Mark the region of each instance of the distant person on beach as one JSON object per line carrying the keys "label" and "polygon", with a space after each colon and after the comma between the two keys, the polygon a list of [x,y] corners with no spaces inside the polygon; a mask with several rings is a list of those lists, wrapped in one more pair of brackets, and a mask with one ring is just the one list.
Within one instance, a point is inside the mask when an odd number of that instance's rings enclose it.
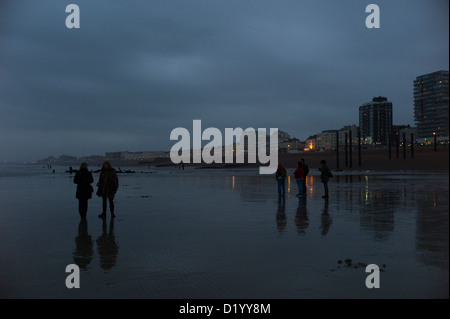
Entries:
{"label": "distant person on beach", "polygon": [[307,164],[306,163],[304,158],[302,158],[301,161],[303,165],[304,180],[303,181],[303,193],[305,197],[307,193],[306,180],[309,173],[309,168]]}
{"label": "distant person on beach", "polygon": [[107,205],[107,201],[109,201],[109,206],[111,214],[111,217],[115,217],[114,210],[114,197],[117,191],[119,185],[118,180],[117,174],[115,170],[111,165],[109,161],[105,161],[102,166],[98,183],[97,184],[98,188],[97,195],[102,198],[102,206],[103,212],[97,217],[102,218],[106,217]]}
{"label": "distant person on beach", "polygon": [[278,185],[278,195],[284,197],[285,195],[285,179],[287,175],[286,169],[284,167],[281,163],[278,166],[278,168],[275,175]]}
{"label": "distant person on beach", "polygon": [[319,170],[321,173],[320,178],[321,176],[321,180],[324,186],[325,194],[322,198],[327,198],[329,197],[328,190],[328,183],[329,179],[330,171],[327,165],[325,160],[323,160],[320,162],[321,166],[319,169]]}
{"label": "distant person on beach", "polygon": [[[299,160],[297,169],[294,172],[294,176],[296,180],[298,187],[298,194],[295,196],[303,196],[304,193],[303,192],[304,174],[303,163],[300,161]],[[306,196],[306,193],[305,194]]]}
{"label": "distant person on beach", "polygon": [[94,180],[92,174],[88,170],[88,165],[84,161],[81,165],[79,170],[74,177],[73,182],[77,184],[76,197],[79,201],[78,207],[81,218],[86,218],[88,207],[88,201],[92,196],[93,188],[91,184]]}

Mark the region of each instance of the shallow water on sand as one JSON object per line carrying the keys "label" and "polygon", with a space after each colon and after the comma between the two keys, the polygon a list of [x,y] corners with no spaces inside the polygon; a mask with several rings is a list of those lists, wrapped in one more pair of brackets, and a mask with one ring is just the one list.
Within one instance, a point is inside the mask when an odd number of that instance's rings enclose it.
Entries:
{"label": "shallow water on sand", "polygon": [[[309,298],[448,298],[448,229],[449,189],[448,174],[395,172],[374,174],[337,172],[330,182],[330,199],[322,199],[323,187],[315,171],[308,179],[307,198],[296,198],[297,186],[292,178],[287,184],[288,193],[284,201],[278,198],[276,182],[273,176],[259,176],[256,170],[204,170],[189,168],[183,171],[172,168],[139,168],[136,174],[119,174],[120,187],[115,200],[117,218],[102,220],[96,217],[101,211],[101,200],[95,196],[89,201],[88,219],[84,222],[79,219],[72,176],[58,166],[55,173],[38,166],[1,166],[0,171],[0,298],[272,298],[276,299]],[[81,268],[80,289],[66,289],[66,265],[75,263]],[[380,269],[380,289],[367,289],[366,284],[366,264],[377,264]]]}

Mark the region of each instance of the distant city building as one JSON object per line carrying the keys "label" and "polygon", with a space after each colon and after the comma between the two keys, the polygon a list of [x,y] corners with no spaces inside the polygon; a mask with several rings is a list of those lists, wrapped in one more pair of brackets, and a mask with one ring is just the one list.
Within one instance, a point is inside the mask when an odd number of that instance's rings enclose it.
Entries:
{"label": "distant city building", "polygon": [[358,132],[359,128],[357,125],[353,124],[354,125],[349,125],[345,126],[339,130],[339,145],[342,149],[345,145],[345,133],[347,133],[347,140],[349,143],[350,133],[351,132],[352,142],[355,146],[358,142]]}
{"label": "distant city building", "polygon": [[320,136],[320,135],[315,134],[317,135],[315,135],[308,137],[305,143],[305,151],[312,151],[317,149],[321,147],[319,146],[321,141]]}
{"label": "distant city building", "polygon": [[347,134],[347,142],[349,143],[350,135],[352,138],[352,144],[355,145],[358,143],[358,126],[354,125],[345,126],[339,130],[325,130],[320,133],[314,135],[309,137],[304,144],[304,150],[306,151],[310,150],[321,151],[336,151],[337,145],[338,140],[339,142],[339,148],[343,149],[345,145],[346,132]]}
{"label": "distant city building", "polygon": [[291,138],[287,146],[287,153],[296,153],[304,151],[305,146],[305,142],[303,142],[296,138]]}
{"label": "distant city building", "polygon": [[376,144],[387,145],[389,136],[392,128],[392,103],[388,101],[386,97],[379,96],[372,99],[372,101],[364,104],[359,107],[359,126],[361,134],[361,138],[368,144]]}
{"label": "distant city building", "polygon": [[326,131],[322,131],[320,141],[321,145],[320,146],[321,149],[329,151],[330,150],[334,150],[336,149],[337,141],[337,134],[338,130],[324,130]]}
{"label": "distant city building", "polygon": [[102,163],[100,162],[104,161],[104,156],[98,155],[88,155],[90,156],[85,156],[78,158],[78,162],[85,162],[89,164],[93,164]]}
{"label": "distant city building", "polygon": [[278,151],[280,154],[297,153],[304,150],[305,144],[305,143],[300,141],[298,138],[292,137],[286,132],[279,130],[278,133]]}
{"label": "distant city building", "polygon": [[409,138],[412,133],[415,139],[416,137],[417,139],[417,128],[413,127],[412,127],[409,125],[393,125],[392,128],[392,132],[393,134],[397,134],[401,136],[404,134]]}
{"label": "distant city building", "polygon": [[431,138],[435,134],[438,136],[449,136],[449,71],[443,70],[419,76],[418,76],[414,82],[414,118],[417,128],[417,132],[418,138]]}
{"label": "distant city building", "polygon": [[106,152],[105,155],[105,159],[110,160],[120,160],[122,157],[122,152]]}
{"label": "distant city building", "polygon": [[[392,126],[392,130],[391,132],[393,136],[393,138],[397,138],[394,135],[398,136],[400,142],[402,142],[403,135],[404,133],[407,143],[415,142],[417,139],[417,129],[414,127],[409,126],[411,125],[394,125]],[[412,134],[413,139],[411,142],[411,135]],[[394,142],[394,140],[391,141]]]}

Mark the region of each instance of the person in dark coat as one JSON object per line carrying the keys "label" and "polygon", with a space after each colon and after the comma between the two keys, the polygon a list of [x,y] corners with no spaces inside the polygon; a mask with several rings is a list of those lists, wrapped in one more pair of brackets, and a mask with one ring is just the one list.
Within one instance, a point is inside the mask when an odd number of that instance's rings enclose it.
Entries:
{"label": "person in dark coat", "polygon": [[330,172],[330,170],[327,165],[325,160],[323,160],[320,162],[321,166],[319,169],[319,170],[321,173],[320,178],[321,176],[321,182],[323,183],[324,187],[325,195],[321,197],[323,198],[327,198],[329,197],[328,190],[328,184]]}
{"label": "person in dark coat", "polygon": [[78,207],[81,218],[86,218],[88,207],[88,201],[92,196],[93,188],[91,184],[94,180],[91,172],[88,171],[88,167],[87,163],[82,163],[79,170],[74,177],[73,181],[77,186],[76,193],[76,197],[79,201]]}
{"label": "person in dark coat", "polygon": [[102,167],[98,183],[97,184],[98,188],[97,195],[102,197],[102,205],[103,211],[98,217],[102,218],[106,217],[107,205],[108,200],[109,202],[109,206],[111,214],[111,217],[115,217],[114,210],[114,197],[118,189],[119,184],[117,174],[115,170],[111,165],[109,161],[105,161],[102,166]]}
{"label": "person in dark coat", "polygon": [[306,197],[306,193],[303,193],[303,188],[304,178],[305,180],[303,164],[300,160],[298,163],[298,166],[294,173],[295,178],[298,186],[299,192],[296,196],[301,196],[305,195]]}
{"label": "person in dark coat", "polygon": [[279,196],[284,198],[285,194],[285,179],[287,175],[287,173],[285,167],[280,163],[279,162],[278,168],[275,174],[275,177],[277,181],[278,187],[278,192]]}

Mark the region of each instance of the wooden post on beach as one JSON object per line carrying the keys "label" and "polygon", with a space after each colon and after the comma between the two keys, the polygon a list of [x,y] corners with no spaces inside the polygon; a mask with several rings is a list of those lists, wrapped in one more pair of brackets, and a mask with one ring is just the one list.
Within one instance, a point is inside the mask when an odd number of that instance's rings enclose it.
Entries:
{"label": "wooden post on beach", "polygon": [[391,145],[392,133],[390,133],[388,137],[388,147],[389,159],[391,159]]}
{"label": "wooden post on beach", "polygon": [[348,157],[347,152],[348,144],[347,137],[348,139],[347,134],[347,132],[345,132],[345,167],[349,166],[348,165]]}
{"label": "wooden post on beach", "polygon": [[360,131],[358,128],[358,166],[361,167],[361,138]]}
{"label": "wooden post on beach", "polygon": [[406,137],[404,132],[403,135],[403,158],[406,159]]}
{"label": "wooden post on beach", "polygon": [[352,132],[350,129],[349,134],[349,167],[352,168]]}
{"label": "wooden post on beach", "polygon": [[396,158],[399,158],[399,138],[398,131],[395,136],[396,136]]}
{"label": "wooden post on beach", "polygon": [[433,132],[434,140],[434,152],[438,151],[437,150],[437,137],[435,132]]}
{"label": "wooden post on beach", "polygon": [[336,167],[339,168],[339,131],[337,131],[336,134]]}
{"label": "wooden post on beach", "polygon": [[410,140],[411,144],[411,158],[415,157],[414,156],[414,135],[412,132],[411,134]]}

